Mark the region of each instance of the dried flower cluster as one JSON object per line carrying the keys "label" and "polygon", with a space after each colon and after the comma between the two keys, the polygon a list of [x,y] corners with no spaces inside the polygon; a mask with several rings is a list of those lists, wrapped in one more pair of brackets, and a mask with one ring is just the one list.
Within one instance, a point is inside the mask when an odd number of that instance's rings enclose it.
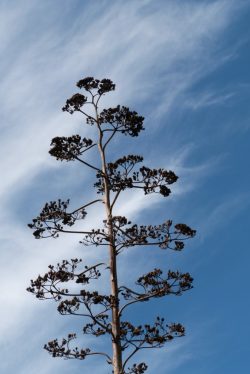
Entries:
{"label": "dried flower cluster", "polygon": [[55,156],[57,160],[66,161],[71,161],[76,159],[93,146],[93,141],[90,139],[83,138],[83,139],[78,135],[74,135],[70,137],[56,137],[52,139],[51,144],[52,147],[49,152],[51,156]]}

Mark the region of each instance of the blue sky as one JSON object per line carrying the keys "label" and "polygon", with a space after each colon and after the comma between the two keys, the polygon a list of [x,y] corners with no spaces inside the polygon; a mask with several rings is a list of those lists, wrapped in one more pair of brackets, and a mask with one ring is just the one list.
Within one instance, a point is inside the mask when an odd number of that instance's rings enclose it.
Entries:
{"label": "blue sky", "polygon": [[[148,373],[175,374],[182,372],[189,374],[247,373],[250,363],[249,338],[249,297],[248,276],[250,256],[248,246],[248,214],[250,202],[249,176],[250,22],[250,0],[191,1],[151,0],[132,1],[72,0],[35,1],[29,0],[1,0],[0,5],[0,43],[2,76],[0,86],[1,114],[0,161],[2,177],[0,187],[1,202],[0,221],[1,239],[0,348],[1,352],[0,373],[61,374],[93,371],[97,374],[109,373],[109,368],[103,368],[103,362],[91,358],[82,362],[53,359],[41,348],[47,341],[81,328],[81,324],[70,318],[58,315],[54,303],[37,301],[25,291],[30,279],[46,271],[47,265],[65,258],[82,257],[89,264],[105,256],[105,250],[87,249],[77,244],[80,239],[69,236],[55,240],[35,240],[26,226],[47,200],[69,197],[74,205],[91,197],[92,175],[77,165],[58,163],[47,154],[51,137],[74,134],[80,132],[85,136],[90,134],[89,127],[83,126],[81,117],[68,115],[60,110],[66,99],[76,91],[74,83],[84,76],[109,77],[117,84],[117,91],[105,99],[104,105],[113,106],[119,103],[129,106],[145,116],[145,131],[139,139],[120,139],[114,145],[114,154],[143,153],[147,165],[172,169],[180,176],[171,197],[165,200],[136,194],[128,194],[121,200],[117,212],[122,212],[139,223],[160,223],[169,218],[186,223],[197,229],[197,237],[189,242],[184,253],[172,253],[154,249],[132,249],[122,256],[120,263],[121,278],[136,277],[157,266],[191,272],[195,280],[194,289],[179,298],[169,297],[159,301],[142,305],[145,323],[160,313],[169,320],[181,322],[186,326],[187,335],[163,349],[150,352],[146,358],[149,365]],[[99,211],[92,209],[88,216],[88,224],[94,227]],[[139,307],[131,311],[130,315],[136,322],[141,319]],[[91,346],[92,338],[84,337],[81,344]]]}

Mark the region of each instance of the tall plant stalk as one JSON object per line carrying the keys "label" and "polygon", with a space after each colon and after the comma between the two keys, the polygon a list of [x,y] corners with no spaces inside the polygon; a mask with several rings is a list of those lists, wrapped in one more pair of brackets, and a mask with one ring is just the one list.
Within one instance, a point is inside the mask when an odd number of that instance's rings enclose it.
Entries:
{"label": "tall plant stalk", "polygon": [[[68,211],[69,201],[58,200],[46,203],[40,214],[28,226],[34,230],[34,238],[57,237],[63,233],[73,233],[83,235],[82,244],[108,247],[109,255],[109,264],[101,263],[83,267],[81,259],[64,260],[55,266],[49,265],[48,272],[32,281],[28,291],[34,294],[40,299],[53,299],[58,302],[58,310],[61,315],[77,315],[90,320],[83,328],[83,333],[99,337],[105,335],[109,336],[111,341],[110,350],[101,352],[80,348],[71,348],[71,341],[76,338],[76,333],[70,334],[60,342],[56,339],[48,342],[44,347],[53,357],[73,358],[83,360],[88,356],[99,355],[104,357],[108,364],[112,366],[114,374],[142,374],[148,369],[146,363],[130,364],[131,360],[138,351],[149,348],[160,348],[173,339],[184,335],[185,329],[180,323],[165,324],[164,318],[157,316],[154,323],[136,326],[131,322],[122,319],[126,309],[134,304],[169,295],[179,295],[192,288],[192,278],[190,274],[170,270],[164,274],[162,270],[155,268],[151,271],[142,275],[135,283],[135,288],[131,288],[118,282],[117,256],[130,247],[145,246],[155,246],[180,252],[184,247],[184,240],[195,236],[195,231],[182,222],[174,225],[170,219],[159,225],[142,225],[132,224],[126,217],[113,215],[113,210],[122,192],[128,189],[142,189],[145,195],[157,192],[166,198],[171,193],[169,186],[178,180],[174,172],[163,169],[153,169],[143,166],[136,170],[137,164],[143,161],[143,157],[136,155],[122,156],[113,162],[107,161],[107,149],[112,143],[114,136],[122,134],[136,138],[143,129],[144,118],[128,108],[119,105],[113,108],[103,109],[100,113],[99,102],[103,95],[115,89],[114,83],[108,79],[98,80],[88,76],[78,82],[77,86],[87,92],[87,96],[78,93],[68,99],[63,109],[71,114],[78,112],[84,115],[88,124],[96,127],[96,140],[82,138],[79,134],[68,137],[55,137],[52,141],[49,153],[59,161],[77,161],[96,172],[96,182],[94,186],[101,197],[93,200],[70,212]],[[86,209],[101,202],[105,205],[104,227],[83,231],[70,229],[79,220],[85,219],[87,213]],[[89,282],[101,276],[100,268],[108,269],[110,273],[110,295],[104,295],[96,291],[90,292],[86,287]],[[84,152],[98,148],[100,159],[99,167],[86,161]],[[84,108],[88,104],[93,105],[94,115],[87,113]],[[75,290],[74,282],[79,285],[79,291]],[[66,282],[69,288],[64,287]]]}

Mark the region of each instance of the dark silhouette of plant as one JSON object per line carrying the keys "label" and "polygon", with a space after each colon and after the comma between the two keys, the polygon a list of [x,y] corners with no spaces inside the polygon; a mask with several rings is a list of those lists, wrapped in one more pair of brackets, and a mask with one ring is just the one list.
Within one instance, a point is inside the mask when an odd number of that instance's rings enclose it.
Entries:
{"label": "dark silhouette of plant", "polygon": [[[65,233],[82,234],[81,244],[86,245],[107,246],[109,253],[109,264],[99,263],[92,266],[83,266],[81,259],[65,260],[55,266],[50,265],[48,272],[32,281],[28,291],[32,293],[39,299],[54,299],[58,304],[58,312],[63,315],[75,315],[86,317],[87,322],[83,327],[83,334],[89,334],[99,337],[105,335],[110,338],[110,348],[105,352],[93,351],[88,348],[72,348],[72,341],[77,337],[73,332],[61,341],[56,339],[45,344],[44,348],[54,357],[74,358],[82,360],[91,355],[102,355],[111,366],[114,374],[141,374],[147,370],[147,365],[143,363],[130,365],[130,360],[139,350],[160,347],[177,337],[182,337],[185,333],[184,327],[179,323],[165,323],[164,318],[157,316],[154,323],[137,326],[124,319],[128,306],[169,295],[179,295],[192,288],[192,278],[189,273],[168,270],[165,274],[162,270],[156,268],[138,278],[133,289],[119,283],[117,272],[117,256],[126,248],[134,246],[157,246],[165,250],[182,251],[185,240],[195,236],[195,230],[182,223],[174,224],[170,219],[158,225],[140,225],[133,223],[123,216],[114,216],[113,210],[121,193],[128,189],[142,189],[145,195],[155,193],[167,197],[171,192],[169,186],[178,180],[173,171],[162,169],[154,169],[144,166],[137,166],[143,161],[143,157],[136,155],[125,155],[113,162],[107,161],[107,150],[114,136],[119,133],[136,138],[143,129],[144,118],[128,108],[120,105],[99,111],[99,102],[103,95],[115,89],[114,83],[108,79],[99,80],[89,77],[78,81],[77,86],[86,91],[86,96],[77,93],[67,100],[63,110],[70,113],[79,112],[85,116],[87,124],[96,127],[96,140],[82,138],[79,134],[68,137],[55,137],[52,141],[49,153],[59,161],[78,161],[96,172],[96,181],[94,186],[99,197],[74,210],[69,210],[69,200],[65,201],[59,200],[46,203],[40,214],[28,225],[33,231],[35,238],[56,237]],[[85,219],[88,207],[103,202],[106,217],[102,227],[90,229],[86,231],[72,229],[76,221]],[[110,293],[106,295],[95,291],[90,291],[87,286],[91,281],[101,278],[101,270],[108,271],[110,275]],[[92,165],[84,159],[84,153],[94,148],[99,151],[100,160],[99,165]],[[88,114],[84,108],[91,104],[94,114]]]}

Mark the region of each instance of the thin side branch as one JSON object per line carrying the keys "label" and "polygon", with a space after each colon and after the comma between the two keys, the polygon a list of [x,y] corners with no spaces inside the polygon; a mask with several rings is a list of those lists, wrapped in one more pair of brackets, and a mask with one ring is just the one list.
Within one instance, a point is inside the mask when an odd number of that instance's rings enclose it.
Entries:
{"label": "thin side branch", "polygon": [[92,201],[91,202],[84,205],[70,213],[71,214],[73,214],[79,211],[80,210],[85,208],[97,202],[103,202],[103,200],[101,199],[97,199]]}
{"label": "thin side branch", "polygon": [[95,170],[101,173],[101,170],[98,168],[92,165],[85,161],[84,161],[78,157],[76,156],[75,155],[75,159],[79,160],[78,161],[91,168],[94,170]]}

